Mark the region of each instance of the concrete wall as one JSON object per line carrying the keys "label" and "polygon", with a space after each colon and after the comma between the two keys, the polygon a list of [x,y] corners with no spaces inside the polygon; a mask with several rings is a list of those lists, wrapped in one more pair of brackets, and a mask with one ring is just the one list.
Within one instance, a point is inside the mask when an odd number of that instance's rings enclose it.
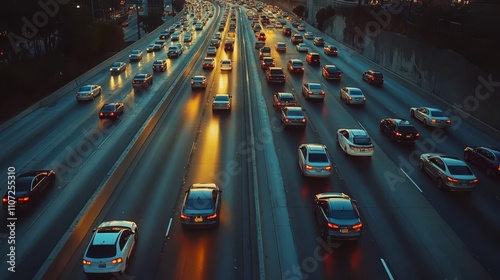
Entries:
{"label": "concrete wall", "polygon": [[459,110],[469,114],[500,131],[500,113],[496,112],[500,104],[500,73],[486,73],[468,61],[460,55],[448,49],[438,49],[408,38],[401,34],[382,31],[375,36],[369,37],[365,34],[364,41],[359,36],[355,39],[364,43],[354,48],[354,33],[350,30],[346,30],[346,22],[344,16],[338,15],[325,23],[325,33],[334,39],[345,44],[369,59],[415,84],[438,99],[448,103],[448,109],[453,113],[465,118],[470,117]]}

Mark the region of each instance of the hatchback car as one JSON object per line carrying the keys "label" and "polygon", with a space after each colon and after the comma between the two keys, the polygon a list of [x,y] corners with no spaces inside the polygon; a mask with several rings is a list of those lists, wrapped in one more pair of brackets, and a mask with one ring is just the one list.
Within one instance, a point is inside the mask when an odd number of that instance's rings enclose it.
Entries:
{"label": "hatchback car", "polygon": [[338,50],[336,46],[332,45],[325,45],[324,48],[324,52],[326,55],[337,56],[338,54]]}
{"label": "hatchback car", "polygon": [[231,71],[233,67],[232,65],[232,61],[229,59],[222,59],[220,63],[220,69],[223,70]]}
{"label": "hatchback car", "polygon": [[132,50],[131,54],[129,55],[129,59],[132,61],[137,61],[141,60],[143,55],[141,50]]}
{"label": "hatchback car", "polygon": [[281,110],[280,115],[281,121],[284,127],[299,127],[304,129],[306,127],[307,121],[302,108],[300,107],[283,107]]}
{"label": "hatchback car", "polygon": [[310,83],[304,83],[302,86],[302,92],[303,96],[307,99],[321,99],[321,100],[325,98],[325,91],[322,84],[318,83],[312,83],[308,82]]}
{"label": "hatchback car", "polygon": [[15,192],[12,194],[12,190],[8,190],[2,199],[3,209],[6,210],[13,209],[17,210],[26,209],[31,207],[40,200],[42,196],[49,188],[54,186],[56,178],[56,172],[53,170],[38,170],[34,171],[31,171],[18,174],[15,180]]}
{"label": "hatchback car", "polygon": [[275,92],[273,95],[273,106],[276,108],[280,109],[286,107],[292,107],[299,106],[295,97],[292,93],[284,92]]}
{"label": "hatchback car", "polygon": [[140,73],[135,75],[133,81],[132,79],[132,84],[134,88],[138,88],[152,85],[153,81],[153,77],[151,74],[147,73]]}
{"label": "hatchback car", "polygon": [[202,63],[203,70],[204,69],[214,69],[215,67],[215,58],[211,57],[205,57]]}
{"label": "hatchback car", "polygon": [[78,102],[83,101],[94,100],[96,96],[100,95],[102,92],[102,87],[99,85],[87,85],[80,87],[80,88],[75,95],[76,97],[76,101]]}
{"label": "hatchback car", "polygon": [[296,46],[296,50],[299,52],[308,52],[309,50],[308,46],[306,45],[308,44],[302,43],[298,43]]}
{"label": "hatchback car", "polygon": [[383,74],[379,71],[369,70],[362,73],[362,79],[370,84],[375,85],[383,85],[384,81],[384,79]]}
{"label": "hatchback car", "polygon": [[301,59],[289,59],[287,63],[287,68],[290,72],[297,73],[303,73],[304,71],[304,65]]}
{"label": "hatchback car", "polygon": [[466,147],[464,150],[464,157],[465,161],[473,162],[475,164],[485,171],[488,176],[500,176],[500,148],[478,147]]}
{"label": "hatchback car", "polygon": [[361,89],[352,87],[345,87],[340,89],[340,99],[342,100],[347,104],[356,104],[365,105],[366,103],[366,98]]}
{"label": "hatchback car", "polygon": [[103,105],[100,110],[99,114],[99,118],[102,119],[106,118],[113,119],[118,119],[124,112],[124,104],[120,102],[116,102],[114,103],[108,103]]}
{"label": "hatchback car", "polygon": [[428,107],[411,107],[410,110],[410,115],[415,118],[421,121],[425,126],[429,126],[437,128],[447,128],[451,126],[451,122],[450,118],[445,115],[440,109]]}
{"label": "hatchback car", "polygon": [[442,189],[446,188],[452,191],[470,191],[476,188],[478,180],[467,164],[463,161],[456,157],[446,155],[437,153],[427,153],[421,155],[419,161],[419,168],[429,174],[433,180],[435,180],[437,188]]}
{"label": "hatchback car", "polygon": [[321,59],[319,53],[315,53],[311,52],[306,55],[306,60],[309,65],[319,65],[321,61]]}
{"label": "hatchback car", "polygon": [[342,78],[342,72],[339,68],[334,65],[326,65],[322,67],[322,76],[327,80],[333,80],[340,81]]}
{"label": "hatchback car", "polygon": [[205,76],[193,76],[191,79],[191,87],[192,89],[197,88],[201,88],[206,89],[207,85],[207,80]]}
{"label": "hatchback car", "polygon": [[319,228],[321,236],[327,243],[333,240],[357,240],[361,237],[362,233],[363,224],[361,220],[357,202],[344,193],[338,193],[331,192],[327,193],[321,193],[314,196],[314,212]]}
{"label": "hatchback car", "polygon": [[284,83],[286,82],[286,78],[282,68],[280,67],[271,67],[267,70],[266,71],[266,79],[268,83]]}
{"label": "hatchback car", "polygon": [[102,223],[96,228],[83,256],[83,269],[85,274],[89,275],[123,273],[128,269],[130,258],[137,242],[139,233],[136,223],[129,221],[109,221]]}
{"label": "hatchback car", "polygon": [[231,103],[232,98],[233,97],[227,94],[216,94],[213,99],[212,105],[212,109],[213,111],[218,110],[225,110],[230,111],[232,107],[232,101]]}
{"label": "hatchback car", "polygon": [[323,47],[325,45],[325,41],[324,41],[323,37],[315,37],[313,41],[313,44],[317,46]]}
{"label": "hatchback car", "polygon": [[283,42],[277,42],[275,45],[275,50],[278,52],[285,52],[287,51],[287,47],[285,43]]}
{"label": "hatchback car", "polygon": [[186,228],[189,227],[215,227],[219,225],[220,221],[220,211],[222,202],[221,191],[217,185],[213,183],[198,183],[190,186],[185,195],[182,203],[181,210],[180,219],[182,227]]}
{"label": "hatchback car", "polygon": [[261,60],[261,67],[264,71],[265,70],[269,69],[269,67],[273,67],[275,66],[275,62],[273,58],[271,57],[263,57]]}
{"label": "hatchback car", "polygon": [[371,139],[365,130],[361,129],[347,129],[343,128],[337,130],[337,141],[339,145],[344,152],[349,155],[356,156],[373,156],[374,152],[374,146],[371,141]]}
{"label": "hatchback car", "polygon": [[113,63],[110,69],[110,72],[113,73],[120,73],[126,70],[126,63],[124,62],[116,62],[114,63]]}
{"label": "hatchback car", "polygon": [[167,61],[165,60],[155,60],[153,63],[152,67],[153,71],[161,71],[163,72],[167,70]]}
{"label": "hatchback car", "polygon": [[414,126],[408,121],[404,119],[394,118],[385,118],[380,121],[380,131],[388,136],[394,142],[400,142],[415,143],[416,140],[419,139],[420,135]]}
{"label": "hatchback car", "polygon": [[298,149],[298,161],[301,171],[304,176],[313,177],[330,177],[332,170],[332,166],[328,152],[326,146],[321,144],[301,144]]}

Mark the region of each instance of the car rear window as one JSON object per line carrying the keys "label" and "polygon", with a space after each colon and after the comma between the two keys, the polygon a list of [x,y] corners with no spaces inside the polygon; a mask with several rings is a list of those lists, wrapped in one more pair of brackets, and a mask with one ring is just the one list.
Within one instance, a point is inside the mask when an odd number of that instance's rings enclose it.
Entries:
{"label": "car rear window", "polygon": [[272,74],[277,75],[283,75],[283,71],[280,69],[273,69],[269,72]]}
{"label": "car rear window", "polygon": [[310,86],[309,86],[311,90],[321,90],[322,88],[322,86],[317,84],[310,84]]}
{"label": "car rear window", "polygon": [[303,116],[302,112],[298,110],[289,110],[288,112],[288,116]]}
{"label": "car rear window", "polygon": [[443,112],[439,111],[430,111],[431,116],[436,117],[444,117],[444,116]]}
{"label": "car rear window", "polygon": [[364,94],[359,90],[355,89],[357,90],[352,89],[349,91],[350,95],[360,95],[360,96]]}
{"label": "car rear window", "polygon": [[187,199],[185,207],[186,210],[211,210],[213,209],[212,204],[212,199],[208,198],[203,198],[196,196],[195,197],[191,197]]}
{"label": "car rear window", "polygon": [[91,91],[92,89],[92,87],[90,86],[83,86],[85,87],[81,87],[80,90],[81,91]]}
{"label": "car rear window", "polygon": [[328,162],[328,158],[327,158],[326,154],[322,153],[310,153],[309,156],[309,161],[312,162],[317,162],[326,163]]}
{"label": "car rear window", "polygon": [[357,145],[371,145],[371,139],[369,137],[363,136],[357,136],[353,137],[353,143]]}
{"label": "car rear window", "polygon": [[295,62],[293,62],[292,65],[297,66],[303,66],[303,63],[299,61]]}
{"label": "car rear window", "polygon": [[216,96],[215,99],[217,101],[227,101],[228,99],[228,97],[226,96]]}
{"label": "car rear window", "polygon": [[102,109],[102,111],[107,112],[111,112],[115,110],[115,106],[113,105],[104,105]]}
{"label": "car rear window", "polygon": [[448,168],[451,174],[454,175],[473,175],[472,171],[466,166],[448,166]]}
{"label": "car rear window", "polygon": [[344,220],[351,219],[358,219],[358,217],[356,213],[352,210],[331,210],[330,213],[330,217],[334,219]]}
{"label": "car rear window", "polygon": [[404,126],[399,126],[398,129],[399,132],[407,134],[412,133],[416,133],[416,129],[412,126],[402,125]]}
{"label": "car rear window", "polygon": [[373,73],[373,76],[378,78],[382,78],[384,76],[380,73]]}
{"label": "car rear window", "polygon": [[295,101],[293,97],[281,97],[280,100],[282,102],[293,102]]}
{"label": "car rear window", "polygon": [[[110,245],[93,245],[89,246],[86,256],[86,257],[91,258],[110,258],[116,256],[116,246],[117,245],[114,244]],[[100,234],[104,234],[106,233],[102,233]]]}
{"label": "car rear window", "polygon": [[23,192],[30,191],[31,187],[31,183],[33,179],[33,177],[22,177],[16,179],[16,191],[20,193],[21,192]]}

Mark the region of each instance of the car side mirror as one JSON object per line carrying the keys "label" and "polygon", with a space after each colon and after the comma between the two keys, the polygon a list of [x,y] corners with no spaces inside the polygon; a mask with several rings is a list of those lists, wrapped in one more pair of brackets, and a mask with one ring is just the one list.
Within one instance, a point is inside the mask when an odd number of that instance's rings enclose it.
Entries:
{"label": "car side mirror", "polygon": [[95,232],[97,229],[98,228],[93,228],[93,232]]}

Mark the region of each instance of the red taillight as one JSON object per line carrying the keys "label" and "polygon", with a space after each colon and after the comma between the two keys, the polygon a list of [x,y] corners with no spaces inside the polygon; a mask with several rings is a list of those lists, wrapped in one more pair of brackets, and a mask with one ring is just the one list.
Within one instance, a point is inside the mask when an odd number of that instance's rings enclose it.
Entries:
{"label": "red taillight", "polygon": [[101,112],[98,114],[101,116],[105,115]]}
{"label": "red taillight", "polygon": [[363,225],[361,222],[355,225],[354,224],[352,228],[355,229],[361,229]]}
{"label": "red taillight", "polygon": [[306,121],[306,119],[304,117],[302,120],[302,123],[305,123]]}
{"label": "red taillight", "polygon": [[366,101],[366,97],[363,97],[363,101]]}
{"label": "red taillight", "polygon": [[375,77],[370,77],[370,81],[371,79],[373,82],[374,78]]}
{"label": "red taillight", "polygon": [[477,183],[478,181],[478,179],[473,179],[475,180],[471,180],[470,183]]}
{"label": "red taillight", "polygon": [[19,200],[17,201],[25,202],[29,201],[30,198],[28,197],[22,197],[17,199]]}
{"label": "red taillight", "polygon": [[[8,199],[6,198],[2,198],[2,202],[5,203],[9,202],[8,201]],[[500,167],[499,166],[499,168],[500,168]]]}
{"label": "red taillight", "polygon": [[91,265],[92,263],[90,261],[83,259],[82,262],[84,265]]}
{"label": "red taillight", "polygon": [[285,122],[288,123],[289,121],[289,119],[287,118],[285,118]]}
{"label": "red taillight", "polygon": [[325,95],[325,92],[323,91],[322,90],[321,95]]}
{"label": "red taillight", "polygon": [[[277,102],[277,106],[281,106],[281,102]],[[500,168],[500,167],[499,166],[499,168]]]}
{"label": "red taillight", "polygon": [[331,170],[331,166],[327,166],[326,165],[325,170],[330,171]]}
{"label": "red taillight", "polygon": [[208,220],[213,219],[217,217],[217,213],[214,214],[207,217]]}
{"label": "red taillight", "polygon": [[498,166],[497,170],[500,171],[500,166]]}
{"label": "red taillight", "polygon": [[451,120],[447,120],[446,123],[450,124],[451,122]]}
{"label": "red taillight", "polygon": [[340,227],[337,225],[329,222],[328,225],[329,228],[337,229]]}
{"label": "red taillight", "polygon": [[111,112],[110,115],[113,116],[114,114],[114,112]]}
{"label": "red taillight", "polygon": [[110,262],[113,264],[116,264],[124,262],[122,261],[124,260],[120,257],[120,258],[114,259]]}
{"label": "red taillight", "polygon": [[306,170],[312,170],[313,168],[313,167],[307,164],[305,166]]}
{"label": "red taillight", "polygon": [[180,214],[180,218],[182,219],[186,219],[189,220],[190,218],[190,217],[183,214]]}
{"label": "red taillight", "polygon": [[[416,133],[415,136],[418,137],[421,135],[418,133]],[[499,168],[500,168],[500,167],[499,166]]]}
{"label": "red taillight", "polygon": [[398,132],[395,132],[395,135],[399,137],[403,135],[402,134]]}
{"label": "red taillight", "polygon": [[447,177],[447,181],[455,183],[458,183],[459,181],[459,180],[449,177]]}

